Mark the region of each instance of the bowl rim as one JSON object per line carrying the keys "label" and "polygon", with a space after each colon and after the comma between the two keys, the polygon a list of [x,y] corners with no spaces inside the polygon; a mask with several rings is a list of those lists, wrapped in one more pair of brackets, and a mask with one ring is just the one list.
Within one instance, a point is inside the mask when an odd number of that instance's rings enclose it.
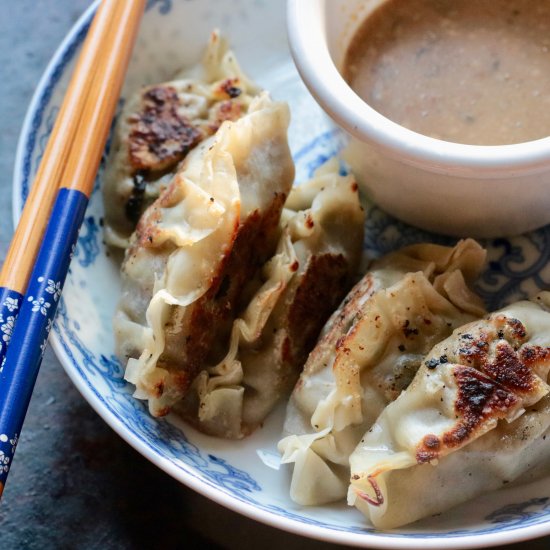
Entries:
{"label": "bowl rim", "polygon": [[[51,343],[56,356],[76,388],[97,413],[117,434],[142,455],[176,480],[215,502],[252,519],[295,534],[329,542],[362,547],[417,549],[440,548],[442,538],[448,548],[478,548],[520,541],[550,534],[550,520],[533,525],[483,534],[461,535],[444,538],[419,534],[413,537],[392,532],[364,533],[349,533],[307,524],[301,521],[256,508],[251,504],[210,486],[164,457],[160,456],[140,439],[138,435],[128,429],[106,408],[74,367],[72,359],[65,350],[63,338],[59,333],[52,331]],[[31,155],[35,145],[35,138],[52,91],[79,44],[101,0],[95,0],[76,22],[58,47],[40,79],[26,113],[18,143],[14,166],[12,193],[12,212],[15,226],[18,222],[23,204],[23,191],[28,181]]]}
{"label": "bowl rim", "polygon": [[[550,137],[516,144],[500,145],[471,145],[455,143],[426,136],[401,126],[377,112],[358,96],[342,77],[331,56],[326,34],[325,0],[287,0],[287,31],[291,52],[302,79],[321,107],[341,126],[351,135],[380,149],[393,158],[398,158],[410,165],[434,172],[448,174],[451,169],[454,175],[484,179],[503,177],[521,176],[546,170],[550,167]],[[302,21],[309,21],[307,26]]]}

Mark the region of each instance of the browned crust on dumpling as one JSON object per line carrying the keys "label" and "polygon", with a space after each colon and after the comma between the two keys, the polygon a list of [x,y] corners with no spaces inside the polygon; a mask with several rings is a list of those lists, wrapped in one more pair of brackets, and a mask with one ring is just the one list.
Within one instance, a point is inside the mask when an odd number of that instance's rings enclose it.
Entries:
{"label": "browned crust on dumpling", "polygon": [[349,288],[350,266],[342,254],[324,254],[311,257],[297,289],[292,303],[289,309],[287,330],[290,338],[289,360],[301,369],[309,353],[315,345],[319,333],[326,321],[345,295],[345,291]]}
{"label": "browned crust on dumpling", "polygon": [[180,102],[177,92],[173,87],[160,85],[146,89],[142,95],[142,101],[140,111],[129,118],[128,152],[129,163],[135,171],[156,171],[163,170],[173,165],[183,158],[203,137],[203,133],[177,112]]}
{"label": "browned crust on dumpling", "polygon": [[[304,374],[310,373],[325,365],[329,358],[334,352],[338,344],[339,339],[346,334],[349,328],[354,324],[356,320],[361,314],[361,304],[370,296],[374,293],[375,289],[372,274],[366,274],[353,288],[330,318],[326,326],[325,332],[318,341],[314,349],[310,353],[304,368]],[[301,378],[297,385],[297,389],[300,385]]]}
{"label": "browned crust on dumpling", "polygon": [[212,108],[210,112],[208,126],[209,132],[215,133],[224,121],[235,121],[242,117],[245,113],[246,109],[244,105],[238,102],[227,100],[215,104]]}
{"label": "browned crust on dumpling", "polygon": [[455,402],[455,411],[459,419],[452,429],[444,433],[441,439],[432,434],[426,435],[416,452],[416,459],[418,463],[424,463],[438,458],[443,447],[450,448],[460,447],[480,429],[487,420],[505,418],[509,412],[518,406],[519,398],[498,383],[474,368],[457,365],[452,368],[457,387],[457,398]]}
{"label": "browned crust on dumpling", "polygon": [[[318,335],[329,316],[345,294],[350,285],[351,274],[355,269],[343,255],[326,253],[312,255],[303,260],[304,264],[289,284],[272,314],[272,318],[266,327],[265,332],[257,343],[260,350],[268,344],[272,352],[265,360],[270,362],[269,381],[269,392],[263,394],[262,403],[256,403],[257,415],[252,423],[245,413],[238,437],[246,436],[252,432],[269,412],[277,401],[287,394],[296,382],[307,356],[315,345]],[[250,401],[257,400],[256,389],[245,384],[245,391]],[[254,346],[244,353],[255,354]],[[222,434],[226,437],[234,437],[227,434]],[[221,435],[218,430],[215,435]]]}
{"label": "browned crust on dumpling", "polygon": [[255,275],[266,260],[273,254],[276,244],[278,219],[286,196],[281,193],[275,193],[270,207],[262,215],[256,210],[235,229],[231,251],[220,263],[218,271],[212,278],[208,291],[194,303],[186,308],[173,307],[169,320],[165,328],[165,349],[158,362],[158,366],[172,373],[178,372],[177,383],[181,392],[185,392],[205,363],[214,364],[222,358],[228,342],[232,324],[239,304],[239,299],[245,286]]}
{"label": "browned crust on dumpling", "polygon": [[507,317],[503,315],[498,315],[490,318],[487,322],[486,326],[475,334],[463,333],[460,338],[461,345],[458,350],[459,362],[476,368],[504,387],[519,395],[527,395],[539,389],[540,380],[536,375],[536,370],[540,363],[548,364],[550,360],[550,349],[526,344],[527,340],[527,333],[525,328],[519,320]]}
{"label": "browned crust on dumpling", "polygon": [[214,103],[210,108],[208,123],[194,124],[181,115],[179,110],[182,105],[182,100],[175,88],[169,85],[158,85],[145,89],[142,94],[139,111],[129,118],[128,149],[128,159],[133,172],[156,172],[168,169],[184,158],[190,150],[206,137],[216,132],[225,120],[236,121],[246,113],[246,106],[239,101],[232,101],[242,94],[241,84],[238,78],[229,78],[222,82],[213,92]]}
{"label": "browned crust on dumpling", "polygon": [[[239,78],[228,78],[215,85],[208,94],[206,111],[191,120],[185,115],[189,100],[185,92],[193,93],[193,84],[160,84],[145,88],[140,92],[135,110],[126,118],[127,126],[122,142],[128,161],[128,177],[132,178],[133,187],[124,186],[122,193],[117,199],[122,203],[126,220],[117,220],[121,233],[131,233],[140,217],[151,202],[146,192],[149,184],[158,180],[175,169],[178,163],[182,161],[192,149],[205,139],[213,135],[225,121],[236,121],[247,113],[249,98],[244,92],[243,84]],[[182,88],[179,92],[178,85]]]}
{"label": "browned crust on dumpling", "polygon": [[[244,409],[240,426],[228,426],[224,417],[216,418],[215,422],[201,423],[198,419],[196,412],[199,403],[192,393],[188,394],[186,403],[177,406],[176,410],[200,430],[211,435],[222,437],[239,439],[248,435],[256,429],[278,400],[289,392],[296,380],[308,354],[315,344],[318,334],[329,315],[345,293],[349,285],[350,272],[354,269],[343,255],[326,253],[306,257],[280,298],[260,338],[241,351],[241,359],[244,364],[258,356],[270,366],[263,374],[262,383],[270,391],[260,391],[255,384],[260,382],[258,378],[243,380],[248,402]],[[252,417],[246,415],[251,407],[255,411]]]}
{"label": "browned crust on dumpling", "polygon": [[227,78],[219,84],[219,86],[213,91],[213,95],[215,99],[220,100],[229,99],[233,99],[238,97],[242,94],[242,90],[241,83],[239,78]]}
{"label": "browned crust on dumpling", "polygon": [[430,369],[435,369],[441,363],[453,363],[452,371],[457,387],[457,395],[454,405],[457,421],[451,430],[444,433],[441,438],[431,434],[427,435],[416,451],[417,462],[422,463],[437,459],[443,449],[460,447],[470,439],[492,419],[505,418],[522,403],[520,399],[541,391],[542,380],[535,373],[550,363],[550,348],[527,344],[528,336],[524,326],[519,320],[499,314],[491,317],[480,327],[459,334],[459,345],[457,351],[452,350],[438,358],[429,359],[425,365]]}

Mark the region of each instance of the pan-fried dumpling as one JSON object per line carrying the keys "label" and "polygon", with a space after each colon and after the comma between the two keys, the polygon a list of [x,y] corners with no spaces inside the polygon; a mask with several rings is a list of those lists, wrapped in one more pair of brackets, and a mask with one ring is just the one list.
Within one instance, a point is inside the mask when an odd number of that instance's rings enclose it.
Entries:
{"label": "pan-fried dumpling", "polygon": [[277,252],[265,265],[260,276],[251,285],[255,290],[245,310],[234,323],[228,352],[219,364],[201,371],[184,400],[174,409],[202,431],[213,435],[230,438],[240,438],[252,432],[263,420],[282,396],[287,395],[296,381],[309,352],[313,347],[323,325],[350,287],[357,271],[362,249],[364,217],[353,176],[339,176],[339,166],[335,159],[319,169],[312,180],[293,189],[285,206]]}
{"label": "pan-fried dumpling", "polygon": [[106,170],[103,187],[105,211],[105,237],[108,244],[124,248],[128,247],[128,240],[143,212],[170,182],[177,164],[200,142],[215,133],[224,120],[236,120],[246,113],[253,97],[259,93],[259,88],[244,75],[224,40],[215,30],[211,36],[202,64],[177,76],[173,81],[145,87],[128,100],[119,118],[109,162]]}
{"label": "pan-fried dumpling", "polygon": [[482,493],[495,489],[524,475],[538,473],[550,457],[550,447],[544,437],[550,427],[550,401],[548,381],[550,366],[550,293],[542,293],[535,302],[523,301],[504,308],[485,319],[461,327],[429,353],[408,389],[387,406],[350,457],[351,471],[350,504],[354,504],[379,528],[393,528],[442,511]]}
{"label": "pan-fried dumpling", "polygon": [[310,355],[289,402],[284,430],[286,436],[279,444],[283,463],[294,463],[290,495],[297,503],[309,505],[326,503],[345,497],[349,484],[349,457],[362,436],[389,402],[395,399],[413,378],[425,354],[438,342],[450,334],[453,329],[484,314],[484,309],[480,299],[468,287],[483,267],[485,252],[474,240],[460,241],[454,248],[426,244],[414,245],[375,261],[367,274],[350,293],[328,322],[317,345]]}
{"label": "pan-fried dumpling", "polygon": [[289,114],[287,104],[271,101],[266,93],[253,100],[247,115],[235,122],[226,121],[212,138],[206,140],[189,154],[169,186],[143,216],[133,237],[122,267],[122,294],[114,320],[118,354],[124,360],[128,359],[126,379],[136,385],[136,396],[148,400],[152,415],[163,415],[184,395],[207,359],[216,362],[225,355],[232,325],[244,287],[275,252],[279,235],[278,225],[282,208],[293,181],[294,168],[287,141]]}

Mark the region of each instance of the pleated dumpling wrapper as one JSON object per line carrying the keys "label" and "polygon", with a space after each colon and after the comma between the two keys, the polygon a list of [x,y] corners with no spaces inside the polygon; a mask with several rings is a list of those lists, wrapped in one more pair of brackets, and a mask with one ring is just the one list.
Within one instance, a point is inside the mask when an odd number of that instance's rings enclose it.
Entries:
{"label": "pleated dumpling wrapper", "polygon": [[264,265],[263,270],[244,293],[251,296],[243,312],[234,322],[228,352],[218,364],[201,371],[187,395],[174,409],[203,432],[227,438],[240,438],[249,434],[258,426],[281,398],[288,395],[299,375],[309,352],[313,348],[322,327],[355,280],[362,251],[364,218],[353,176],[340,176],[338,162],[334,159],[317,170],[312,180],[293,188],[285,206],[281,222],[281,233],[276,254]]}
{"label": "pleated dumpling wrapper", "polygon": [[170,182],[179,162],[200,142],[215,133],[224,120],[236,120],[246,114],[252,100],[261,90],[246,77],[240,68],[233,53],[218,32],[213,31],[204,56],[200,64],[178,75],[171,81],[144,87],[127,101],[119,116],[104,179],[103,189],[105,212],[105,239],[109,245],[125,248],[129,245],[129,238],[144,211]]}
{"label": "pleated dumpling wrapper", "polygon": [[364,434],[389,402],[395,399],[413,378],[423,358],[436,343],[451,334],[453,329],[486,313],[480,299],[467,286],[478,276],[484,264],[486,253],[474,240],[460,241],[454,248],[428,244],[412,245],[375,261],[366,275],[352,290],[326,325],[316,346],[310,355],[289,401],[284,428],[284,437],[279,443],[283,463],[293,463],[290,497],[300,504],[314,505],[345,498],[349,485],[349,457]]}
{"label": "pleated dumpling wrapper", "polygon": [[275,252],[279,236],[279,218],[294,177],[294,167],[287,141],[289,111],[286,103],[273,102],[266,93],[253,100],[248,114],[234,122],[225,121],[214,136],[206,140],[190,153],[168,187],[147,210],[140,221],[122,265],[122,294],[114,320],[118,356],[127,361],[126,379],[136,385],[136,396],[148,400],[151,413],[156,416],[167,414],[171,406],[183,396],[209,356],[222,358],[244,287]]}
{"label": "pleated dumpling wrapper", "polygon": [[448,509],[475,496],[498,488],[522,477],[531,479],[547,469],[550,455],[550,399],[548,381],[550,365],[550,293],[544,292],[532,301],[522,301],[497,311],[486,318],[458,328],[449,338],[435,346],[425,359],[410,386],[392,403],[388,405],[351,455],[351,481],[348,503],[356,505],[378,528],[394,528]]}

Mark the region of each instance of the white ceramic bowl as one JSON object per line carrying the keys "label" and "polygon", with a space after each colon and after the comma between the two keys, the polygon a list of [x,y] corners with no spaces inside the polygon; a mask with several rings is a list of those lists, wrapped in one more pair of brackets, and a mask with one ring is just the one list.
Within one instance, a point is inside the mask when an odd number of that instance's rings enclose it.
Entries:
{"label": "white ceramic bowl", "polygon": [[[257,520],[303,535],[349,545],[408,549],[484,547],[550,534],[550,479],[490,494],[435,518],[386,533],[374,531],[357,511],[342,504],[320,507],[300,507],[288,497],[289,476],[285,468],[279,468],[276,446],[282,427],[283,407],[270,417],[262,429],[243,441],[235,442],[206,437],[173,418],[167,421],[152,418],[143,404],[132,397],[132,387],[123,380],[123,368],[115,358],[111,319],[119,291],[118,267],[103,246],[100,227],[103,210],[100,188],[104,169],[100,170],[62,297],[53,335],[53,347],[74,384],[106,422],[132,446],[175,479],[225,506]],[[289,100],[292,113],[290,142],[297,168],[297,181],[304,180],[323,161],[343,147],[344,135],[335,129],[303,85],[292,62],[285,40],[284,3],[252,0],[149,0],[123,94],[143,83],[160,82],[187,64],[197,61],[211,29],[217,25],[228,36],[244,69],[259,83],[272,91],[275,97]],[[35,92],[20,138],[14,176],[14,218],[18,218],[63,95],[78,50],[95,9],[95,4],[84,14],[60,46]],[[534,293],[550,278],[550,230],[546,229],[513,240],[503,239],[489,244],[490,266],[478,285],[490,309]],[[395,221],[376,208],[368,209],[365,248],[371,255],[381,254],[413,242],[446,240]]]}
{"label": "white ceramic bowl", "polygon": [[323,109],[353,138],[349,162],[372,198],[381,208],[407,222],[425,229],[461,236],[498,236],[522,233],[550,222],[550,138],[512,145],[496,146],[477,146],[452,143],[427,137],[400,126],[381,115],[362,100],[346,83],[339,72],[348,45],[358,27],[369,14],[386,0],[289,0],[287,17],[289,41],[295,62],[304,81]]}

